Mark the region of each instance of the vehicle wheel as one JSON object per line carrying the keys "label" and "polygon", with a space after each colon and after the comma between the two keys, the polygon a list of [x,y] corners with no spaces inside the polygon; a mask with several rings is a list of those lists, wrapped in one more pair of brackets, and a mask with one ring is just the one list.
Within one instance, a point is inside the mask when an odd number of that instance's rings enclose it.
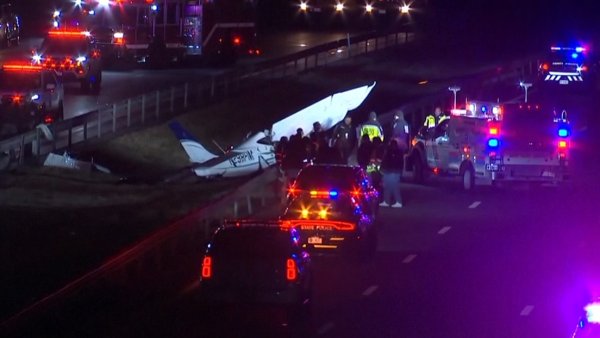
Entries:
{"label": "vehicle wheel", "polygon": [[420,154],[416,153],[415,153],[412,160],[413,162],[413,178],[414,182],[419,184],[423,184],[425,180],[425,170],[423,161]]}
{"label": "vehicle wheel", "polygon": [[463,188],[465,191],[469,191],[473,189],[474,185],[474,172],[472,166],[468,165],[467,164],[462,171],[462,178]]}

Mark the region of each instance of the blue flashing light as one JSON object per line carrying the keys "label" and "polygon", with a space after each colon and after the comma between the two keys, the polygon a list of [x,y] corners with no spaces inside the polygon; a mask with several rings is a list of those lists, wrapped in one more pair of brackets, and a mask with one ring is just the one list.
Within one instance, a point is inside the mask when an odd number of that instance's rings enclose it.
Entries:
{"label": "blue flashing light", "polygon": [[488,146],[492,148],[495,148],[499,146],[499,140],[495,138],[492,138],[488,140]]}
{"label": "blue flashing light", "polygon": [[332,197],[336,197],[338,196],[338,192],[334,190],[330,191],[329,192],[329,196]]}
{"label": "blue flashing light", "polygon": [[567,137],[569,135],[569,131],[565,128],[560,128],[558,131],[559,138],[560,137]]}
{"label": "blue flashing light", "polygon": [[158,10],[158,6],[156,4],[152,4],[150,8],[151,8],[152,11],[156,11]]}
{"label": "blue flashing light", "polygon": [[584,48],[582,47],[576,47],[576,52],[579,52],[577,53],[582,52],[584,51]]}
{"label": "blue flashing light", "polygon": [[578,53],[572,53],[571,56],[573,59],[577,59],[579,55]]}
{"label": "blue flashing light", "polygon": [[483,105],[481,108],[481,112],[483,113],[487,113],[487,106]]}

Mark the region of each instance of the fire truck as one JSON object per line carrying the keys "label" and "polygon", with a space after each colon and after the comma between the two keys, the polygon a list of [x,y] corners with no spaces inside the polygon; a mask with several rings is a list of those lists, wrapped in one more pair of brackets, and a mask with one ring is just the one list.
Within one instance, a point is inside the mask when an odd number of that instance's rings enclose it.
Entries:
{"label": "fire truck", "polygon": [[187,60],[202,60],[217,63],[227,64],[232,63],[241,55],[256,55],[261,53],[256,47],[255,0],[90,0],[85,2],[77,2],[70,8],[56,16],[60,18],[55,25],[73,25],[89,30],[101,50],[105,61],[128,60],[143,63],[165,64]]}
{"label": "fire truck", "polygon": [[468,103],[465,109],[453,109],[449,117],[432,129],[423,129],[413,138],[408,158],[407,170],[412,171],[414,180],[419,183],[436,176],[440,177],[459,178],[462,182],[464,190],[470,190],[477,184],[489,185],[501,182],[522,182],[557,185],[569,179],[568,163],[571,131],[570,125],[565,112],[558,114],[550,112],[538,104],[486,104]]}

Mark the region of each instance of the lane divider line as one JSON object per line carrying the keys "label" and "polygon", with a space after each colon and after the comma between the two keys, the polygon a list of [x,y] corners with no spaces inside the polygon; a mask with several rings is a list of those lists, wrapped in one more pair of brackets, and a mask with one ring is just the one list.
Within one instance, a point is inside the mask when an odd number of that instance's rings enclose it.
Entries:
{"label": "lane divider line", "polygon": [[442,235],[448,232],[451,228],[450,226],[446,226],[442,228],[438,231],[439,236],[440,235]]}
{"label": "lane divider line", "polygon": [[322,326],[318,329],[317,334],[319,335],[323,335],[329,331],[331,331],[335,326],[336,325],[332,322],[328,322]]}
{"label": "lane divider line", "polygon": [[468,208],[473,209],[478,207],[481,203],[481,201],[476,201],[472,203]]}
{"label": "lane divider line", "polygon": [[520,313],[521,316],[527,316],[533,311],[534,307],[533,305],[528,305],[523,308],[523,309]]}
{"label": "lane divider line", "polygon": [[407,264],[413,261],[417,256],[416,254],[412,254],[410,255],[409,255],[401,262]]}
{"label": "lane divider line", "polygon": [[369,296],[375,292],[378,288],[378,286],[377,285],[373,285],[368,288],[361,294],[364,296]]}

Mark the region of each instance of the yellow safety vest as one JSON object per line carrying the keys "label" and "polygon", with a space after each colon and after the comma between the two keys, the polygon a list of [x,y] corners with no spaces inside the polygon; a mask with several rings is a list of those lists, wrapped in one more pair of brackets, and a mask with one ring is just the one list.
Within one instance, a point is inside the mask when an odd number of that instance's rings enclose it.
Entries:
{"label": "yellow safety vest", "polygon": [[436,121],[435,116],[431,115],[428,115],[425,120],[424,125],[425,127],[430,128],[434,128],[436,125]]}
{"label": "yellow safety vest", "polygon": [[383,140],[383,136],[378,126],[374,125],[366,124],[361,127],[361,138],[364,134],[368,135],[370,140],[372,141],[375,137],[380,137],[381,140]]}

